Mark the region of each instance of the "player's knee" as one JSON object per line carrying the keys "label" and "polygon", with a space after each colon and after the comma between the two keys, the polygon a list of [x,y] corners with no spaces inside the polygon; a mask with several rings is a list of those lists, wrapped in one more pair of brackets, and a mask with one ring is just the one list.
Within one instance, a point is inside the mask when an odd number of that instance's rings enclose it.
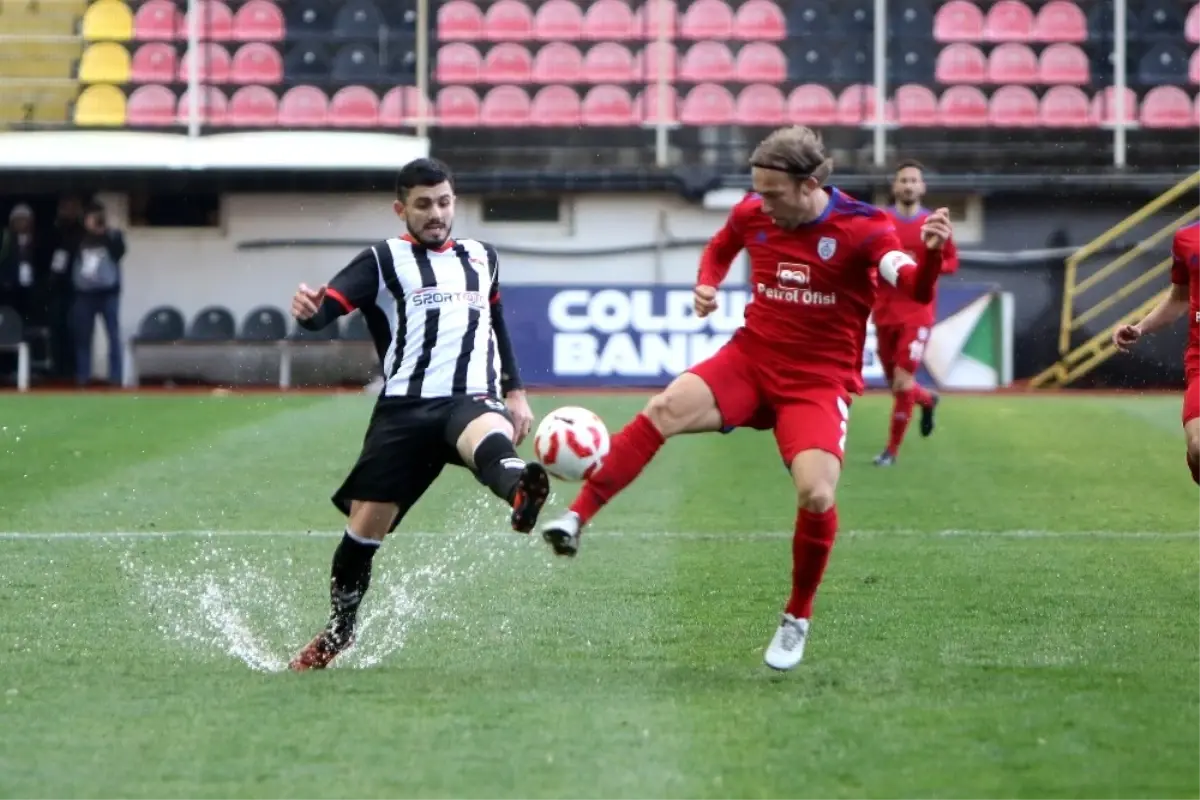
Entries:
{"label": "player's knee", "polygon": [[906,372],[898,370],[893,376],[891,380],[891,388],[893,392],[902,392],[910,390],[914,385],[915,381],[913,376]]}
{"label": "player's knee", "polygon": [[648,402],[643,412],[645,415],[664,437],[670,437],[683,431],[689,422],[689,410],[686,398],[666,390],[653,396]]}
{"label": "player's knee", "polygon": [[797,486],[798,499],[800,507],[813,513],[823,513],[833,507],[835,503],[835,490],[833,484],[826,481],[818,480],[805,483]]}

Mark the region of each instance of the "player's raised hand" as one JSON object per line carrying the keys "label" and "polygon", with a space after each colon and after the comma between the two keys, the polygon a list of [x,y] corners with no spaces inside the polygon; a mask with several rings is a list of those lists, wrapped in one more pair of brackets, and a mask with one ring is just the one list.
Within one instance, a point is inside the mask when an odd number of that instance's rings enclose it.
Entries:
{"label": "player's raised hand", "polygon": [[702,318],[706,317],[718,308],[718,304],[716,299],[717,291],[716,287],[705,285],[697,285],[694,290],[694,308],[697,315]]}
{"label": "player's raised hand", "polygon": [[1141,331],[1136,325],[1128,324],[1114,328],[1112,339],[1115,346],[1123,352],[1128,352],[1135,343],[1140,339]]}
{"label": "player's raised hand", "polygon": [[513,421],[514,434],[512,443],[519,446],[531,431],[534,418],[533,414],[524,391],[520,390],[513,390],[506,395],[506,404]]}
{"label": "player's raised hand", "polygon": [[921,229],[922,239],[927,248],[933,250],[939,250],[952,236],[952,227],[948,208],[939,208],[927,216]]}
{"label": "player's raised hand", "polygon": [[312,289],[305,284],[301,284],[293,297],[291,309],[292,316],[298,320],[307,320],[316,315],[324,299],[326,292],[326,287],[322,286],[317,289]]}

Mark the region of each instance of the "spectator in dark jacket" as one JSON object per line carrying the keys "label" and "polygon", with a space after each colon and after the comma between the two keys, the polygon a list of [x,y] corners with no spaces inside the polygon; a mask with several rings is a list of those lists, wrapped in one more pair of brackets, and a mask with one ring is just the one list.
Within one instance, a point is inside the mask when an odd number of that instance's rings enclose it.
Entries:
{"label": "spectator in dark jacket", "polygon": [[78,196],[68,195],[61,198],[51,242],[52,254],[46,287],[47,305],[47,320],[50,331],[53,373],[58,379],[69,380],[75,376],[74,340],[71,321],[74,290],[73,286],[72,265],[83,235],[83,204]]}
{"label": "spectator in dark jacket", "polygon": [[84,218],[84,230],[71,270],[74,293],[73,316],[75,342],[76,382],[83,387],[91,380],[92,345],[96,316],[102,316],[109,344],[109,382],[120,386],[122,379],[122,344],[119,325],[119,301],[121,285],[121,261],[126,251],[123,234],[119,230],[109,228],[104,207],[97,202],[87,206]]}
{"label": "spectator in dark jacket", "polygon": [[40,252],[35,245],[33,226],[34,221],[31,208],[25,204],[18,204],[10,213],[8,226],[0,236],[0,306],[12,306],[26,325],[30,324],[30,316],[33,311],[35,296],[35,280],[40,264]]}

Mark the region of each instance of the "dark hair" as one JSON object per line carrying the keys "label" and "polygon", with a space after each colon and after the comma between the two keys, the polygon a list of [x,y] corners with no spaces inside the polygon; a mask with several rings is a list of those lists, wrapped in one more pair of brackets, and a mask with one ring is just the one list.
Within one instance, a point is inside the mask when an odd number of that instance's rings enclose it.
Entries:
{"label": "dark hair", "polygon": [[439,160],[432,158],[420,158],[410,162],[403,167],[398,174],[396,182],[396,197],[402,202],[406,200],[410,190],[418,186],[431,187],[444,182],[450,183],[452,190],[454,184],[453,177],[448,166]]}
{"label": "dark hair", "polygon": [[925,169],[924,165],[916,159],[909,158],[900,161],[896,165],[893,174],[897,174],[901,171],[907,168],[915,168],[923,173]]}

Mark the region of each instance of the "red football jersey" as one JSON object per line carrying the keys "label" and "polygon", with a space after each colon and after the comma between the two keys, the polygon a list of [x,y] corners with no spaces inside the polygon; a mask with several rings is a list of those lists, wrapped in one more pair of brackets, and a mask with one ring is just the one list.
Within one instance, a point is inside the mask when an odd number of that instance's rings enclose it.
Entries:
{"label": "red football jersey", "polygon": [[1189,290],[1188,341],[1185,353],[1185,373],[1189,382],[1200,378],[1200,223],[1193,223],[1176,232],[1173,242],[1172,253],[1173,258],[1171,276],[1172,284],[1187,286]]}
{"label": "red football jersey", "polygon": [[[932,326],[935,321],[936,298],[929,303],[919,303],[885,281],[881,281],[874,311],[874,322],[876,326]],[[921,226],[932,211],[922,207],[912,217],[901,215],[896,207],[890,207],[884,211],[892,221],[903,250],[918,263],[922,263],[928,252],[921,235]],[[951,239],[942,248],[943,258],[942,275],[958,271],[957,249]]]}
{"label": "red football jersey", "polygon": [[880,209],[852,198],[830,186],[828,206],[820,218],[789,231],[779,227],[762,210],[759,195],[749,194],[733,209],[724,227],[712,238],[702,257],[698,284],[719,287],[737,254],[744,249],[749,253],[752,300],[746,307],[744,327],[738,332],[768,354],[778,355],[777,369],[781,367],[814,384],[834,383],[856,393],[862,393],[862,361],[867,322],[877,295],[873,271],[888,252],[903,250],[890,220]]}

